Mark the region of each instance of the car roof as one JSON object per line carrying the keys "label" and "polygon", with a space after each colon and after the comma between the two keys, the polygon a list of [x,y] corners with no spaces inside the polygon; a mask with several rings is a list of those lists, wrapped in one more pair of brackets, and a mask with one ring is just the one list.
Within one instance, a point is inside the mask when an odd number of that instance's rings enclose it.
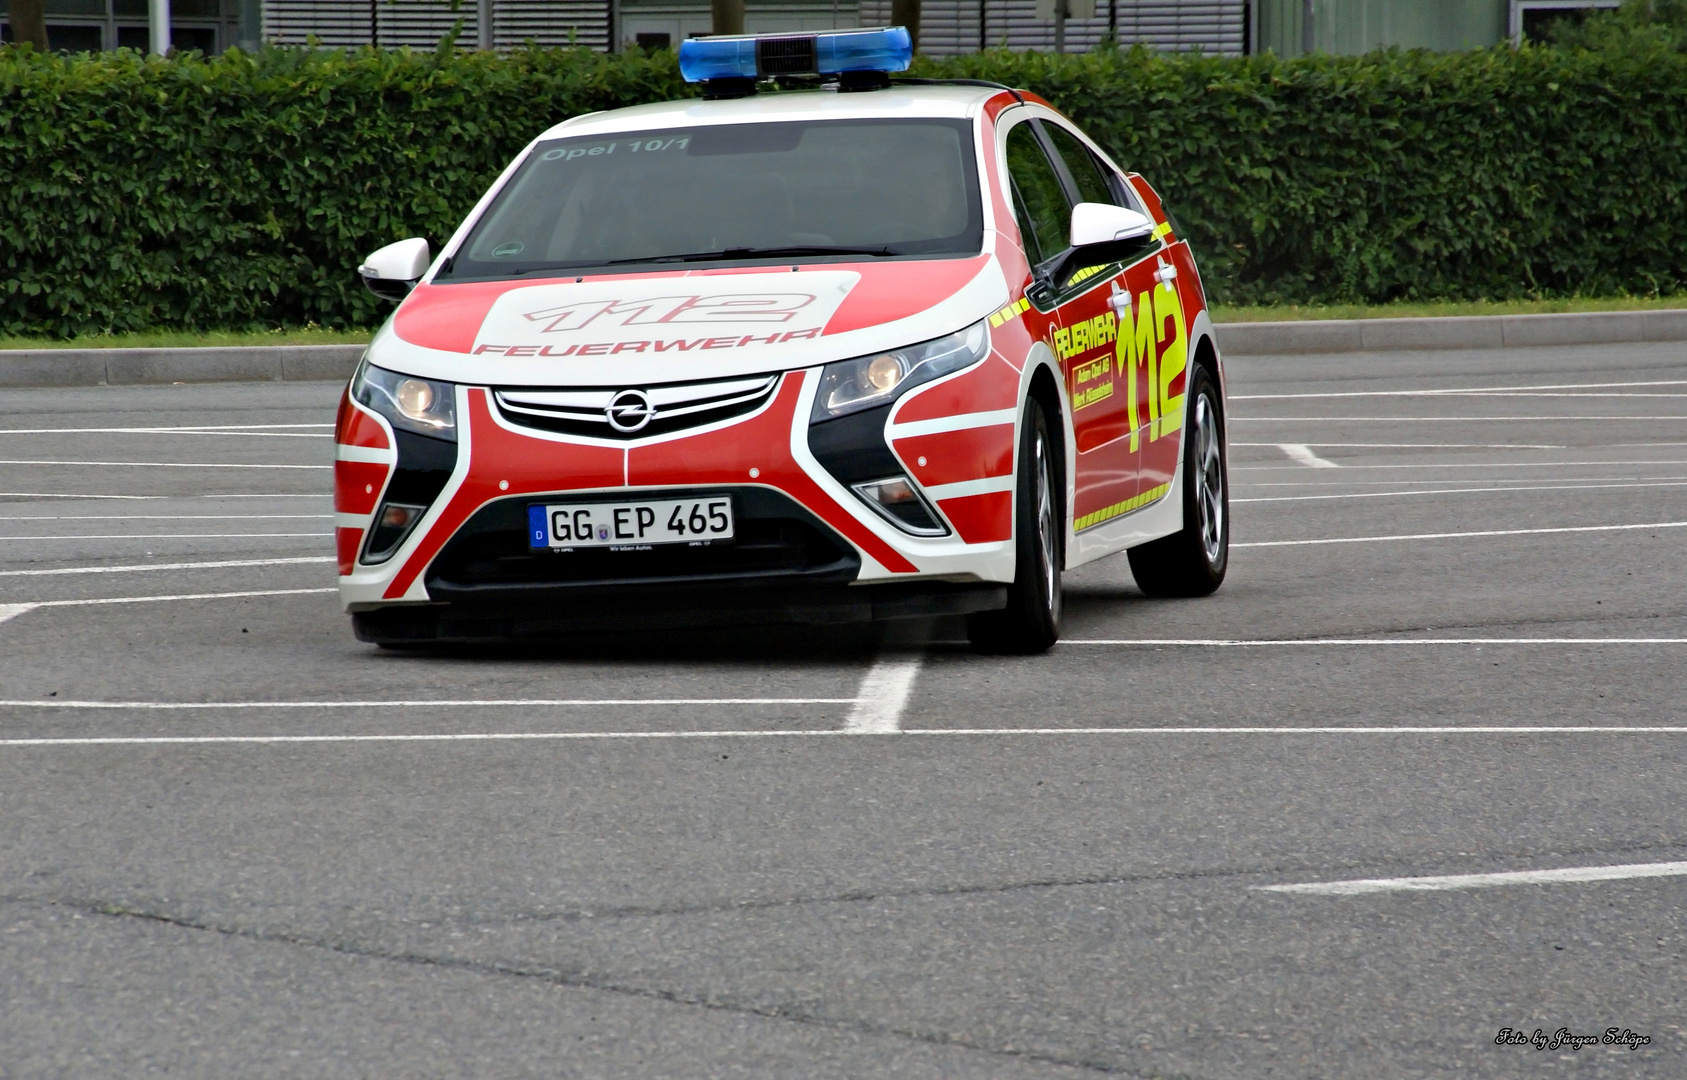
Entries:
{"label": "car roof", "polygon": [[729,100],[688,99],[636,106],[575,117],[549,129],[540,138],[591,136],[643,130],[722,124],[820,119],[849,119],[899,117],[938,118],[966,118],[975,114],[989,98],[1004,91],[998,88],[963,85],[895,85],[890,89],[845,93],[830,89],[770,93]]}

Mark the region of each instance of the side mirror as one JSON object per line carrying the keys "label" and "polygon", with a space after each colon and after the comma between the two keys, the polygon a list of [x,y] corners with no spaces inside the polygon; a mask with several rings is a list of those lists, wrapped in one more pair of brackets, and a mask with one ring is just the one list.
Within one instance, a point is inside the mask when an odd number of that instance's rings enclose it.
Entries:
{"label": "side mirror", "polygon": [[382,299],[401,302],[425,273],[431,261],[429,242],[422,238],[410,238],[386,246],[372,253],[357,270],[368,289]]}
{"label": "side mirror", "polygon": [[1070,245],[1075,248],[1146,237],[1152,234],[1155,226],[1152,220],[1138,211],[1110,204],[1080,203],[1073,207],[1070,221],[1069,238]]}

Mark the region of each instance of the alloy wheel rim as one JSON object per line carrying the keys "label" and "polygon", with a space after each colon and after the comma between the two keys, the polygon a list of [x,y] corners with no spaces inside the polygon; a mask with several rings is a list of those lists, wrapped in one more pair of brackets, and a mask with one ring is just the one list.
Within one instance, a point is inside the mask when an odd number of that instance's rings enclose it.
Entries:
{"label": "alloy wheel rim", "polygon": [[1046,601],[1051,611],[1055,603],[1055,581],[1056,569],[1054,553],[1055,547],[1051,468],[1045,439],[1039,436],[1035,442],[1037,488],[1038,541],[1042,557]]}
{"label": "alloy wheel rim", "polygon": [[1203,549],[1209,564],[1216,565],[1221,555],[1224,531],[1224,477],[1217,420],[1209,397],[1203,393],[1197,400],[1195,414],[1195,440],[1197,476],[1197,500]]}

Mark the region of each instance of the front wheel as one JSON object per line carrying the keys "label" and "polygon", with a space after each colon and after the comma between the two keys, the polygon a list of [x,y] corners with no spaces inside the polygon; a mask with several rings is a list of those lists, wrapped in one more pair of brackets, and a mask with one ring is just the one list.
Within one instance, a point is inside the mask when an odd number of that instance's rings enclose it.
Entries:
{"label": "front wheel", "polygon": [[1196,366],[1191,374],[1184,442],[1183,481],[1183,528],[1177,533],[1128,550],[1128,557],[1134,578],[1143,592],[1152,597],[1191,597],[1212,594],[1224,580],[1228,557],[1228,498],[1223,423],[1216,386],[1205,369]]}
{"label": "front wheel", "polygon": [[1062,606],[1061,570],[1064,560],[1064,484],[1060,482],[1046,412],[1034,401],[1027,401],[1021,427],[1014,512],[1016,572],[1005,609],[971,614],[967,624],[969,641],[977,652],[1032,654],[1047,651],[1059,637]]}

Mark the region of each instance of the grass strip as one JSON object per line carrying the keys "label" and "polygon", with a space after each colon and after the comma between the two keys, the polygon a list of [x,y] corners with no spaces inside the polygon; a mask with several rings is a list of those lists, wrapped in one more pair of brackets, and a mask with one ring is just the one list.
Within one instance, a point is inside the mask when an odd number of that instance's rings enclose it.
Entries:
{"label": "grass strip", "polygon": [[162,330],[92,335],[71,338],[21,337],[0,336],[0,350],[120,348],[174,348],[309,345],[366,344],[372,335],[370,330],[328,330],[316,328],[244,332],[205,332]]}
{"label": "grass strip", "polygon": [[1211,305],[1211,317],[1215,323],[1468,316],[1494,316],[1676,309],[1687,308],[1687,293],[1657,297],[1587,297],[1548,300],[1401,302],[1379,305],[1352,304],[1323,306],[1281,305],[1259,306]]}

